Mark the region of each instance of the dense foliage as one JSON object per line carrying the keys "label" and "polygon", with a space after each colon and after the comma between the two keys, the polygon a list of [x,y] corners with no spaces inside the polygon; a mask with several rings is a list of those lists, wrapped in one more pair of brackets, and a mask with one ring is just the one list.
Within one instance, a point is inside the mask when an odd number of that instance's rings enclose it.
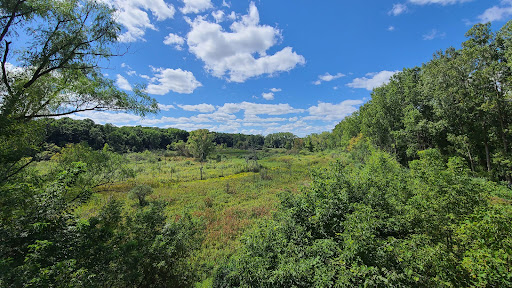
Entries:
{"label": "dense foliage", "polygon": [[417,152],[429,148],[437,148],[443,155],[463,157],[471,170],[478,172],[494,179],[512,181],[512,159],[510,144],[512,140],[512,100],[511,96],[512,76],[512,20],[496,32],[492,32],[490,23],[476,25],[466,33],[468,40],[462,44],[462,49],[450,48],[435,54],[434,59],[420,67],[406,69],[394,75],[389,83],[373,90],[370,101],[361,107],[359,111],[339,123],[333,131],[332,138],[338,147],[347,147],[351,139],[361,133],[379,147],[395,155],[403,165],[417,157]]}
{"label": "dense foliage", "polygon": [[185,259],[197,245],[198,225],[189,217],[184,217],[176,222],[168,222],[165,213],[165,202],[149,201],[144,198],[148,193],[137,193],[143,204],[136,207],[132,213],[123,212],[121,202],[112,200],[104,207],[99,207],[98,215],[85,219],[76,218],[73,210],[89,200],[93,187],[121,180],[134,174],[125,166],[126,160],[119,155],[105,149],[96,151],[84,146],[70,146],[54,156],[56,162],[55,168],[40,176],[28,171],[20,174],[25,178],[0,186],[1,221],[0,232],[0,286],[5,287],[141,287],[176,287],[190,284],[195,280]]}
{"label": "dense foliage", "polygon": [[117,127],[109,124],[103,125],[95,124],[91,119],[79,120],[75,120],[68,118],[60,119],[46,119],[43,121],[47,135],[46,142],[54,144],[61,147],[69,143],[86,143],[95,149],[102,149],[106,143],[117,152],[122,153],[130,151],[135,152],[141,152],[145,150],[149,150],[166,149],[168,145],[180,141],[187,141],[189,133],[186,131],[174,128],[169,128],[165,129],[153,127],[143,127],[139,126],[133,127]]}
{"label": "dense foliage", "polygon": [[242,249],[217,271],[213,287],[470,287],[510,287],[512,283],[512,225],[512,209],[510,204],[490,204],[490,197],[499,191],[510,197],[510,190],[488,181],[471,177],[461,158],[452,158],[446,163],[438,150],[427,150],[420,153],[420,159],[412,161],[409,169],[405,169],[388,154],[374,149],[363,142],[356,147],[350,155],[327,170],[316,173],[313,182],[300,194],[285,194],[282,199],[282,206],[272,221],[265,222],[244,238]]}
{"label": "dense foliage", "polygon": [[[122,203],[112,200],[90,217],[79,219],[73,211],[88,201],[95,188],[133,177],[134,171],[126,167],[126,159],[111,151],[100,131],[91,121],[83,121],[85,127],[68,134],[78,139],[59,139],[62,148],[45,144],[45,131],[47,122],[37,119],[67,115],[75,112],[95,110],[122,110],[144,115],[157,110],[157,103],[139,88],[128,94],[117,89],[113,81],[104,77],[98,63],[114,55],[110,48],[116,43],[120,28],[109,5],[103,1],[75,0],[0,1],[0,66],[1,70],[0,95],[0,287],[172,287],[189,286],[195,281],[186,259],[197,244],[197,225],[189,216],[173,221],[167,220],[164,202],[144,200],[132,213],[124,212]],[[52,159],[52,164],[47,171],[34,171],[30,164],[42,159]],[[66,146],[71,142],[82,142],[84,136],[96,150],[84,145]],[[127,143],[115,140],[111,142],[117,151],[127,148],[114,146]],[[154,139],[149,139],[147,145],[161,145]]]}

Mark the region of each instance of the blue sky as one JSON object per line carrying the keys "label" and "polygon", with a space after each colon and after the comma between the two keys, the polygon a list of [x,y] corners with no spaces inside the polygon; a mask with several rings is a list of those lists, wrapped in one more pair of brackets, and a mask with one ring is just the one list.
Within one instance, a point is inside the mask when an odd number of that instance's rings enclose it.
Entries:
{"label": "blue sky", "polygon": [[78,113],[71,117],[78,119],[90,118],[99,123],[112,123],[118,126],[135,125],[181,128],[189,131],[204,128],[220,132],[255,134],[267,134],[277,132],[291,132],[299,136],[331,130],[337,123],[371,98],[371,89],[384,83],[396,72],[404,68],[417,66],[431,59],[434,52],[451,46],[460,47],[466,31],[475,23],[492,21],[493,29],[499,29],[512,15],[512,0],[450,0],[354,1],[262,0],[258,1],[198,0],[105,0],[118,9],[116,17],[123,27],[119,49],[127,52],[124,56],[112,58],[105,66],[104,73],[114,80],[120,88],[128,91],[136,84],[146,85],[146,91],[160,103],[161,112],[143,118],[125,113],[99,112]]}

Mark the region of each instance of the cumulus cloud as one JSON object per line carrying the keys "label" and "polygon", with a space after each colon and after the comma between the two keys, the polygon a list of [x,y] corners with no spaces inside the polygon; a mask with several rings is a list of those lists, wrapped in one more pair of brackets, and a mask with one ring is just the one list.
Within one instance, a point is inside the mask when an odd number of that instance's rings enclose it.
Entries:
{"label": "cumulus cloud", "polygon": [[216,110],[216,109],[213,105],[204,103],[200,104],[194,105],[178,105],[178,107],[179,107],[186,111],[196,111],[204,113],[212,112]]}
{"label": "cumulus cloud", "polygon": [[273,100],[274,98],[274,93],[271,92],[265,93],[266,92],[262,93],[262,97],[266,100]]}
{"label": "cumulus cloud", "polygon": [[305,111],[302,109],[296,109],[288,104],[263,104],[247,102],[243,102],[239,103],[226,103],[222,106],[216,111],[231,114],[236,113],[243,110],[246,116],[249,115],[260,115],[264,114],[271,115],[281,115],[293,113],[301,113]]}
{"label": "cumulus cloud", "polygon": [[184,48],[182,47],[185,41],[185,39],[177,34],[169,33],[164,39],[163,43],[166,45],[174,46],[177,50],[181,50]]}
{"label": "cumulus cloud", "polygon": [[230,31],[224,31],[221,25],[207,21],[205,17],[200,16],[188,21],[191,26],[191,30],[187,35],[187,42],[190,52],[205,63],[205,69],[216,77],[223,78],[227,76],[228,81],[235,82],[244,82],[250,78],[266,74],[272,75],[280,72],[289,71],[298,65],[306,63],[304,57],[298,54],[290,47],[286,47],[271,55],[267,54],[267,50],[274,46],[282,38],[279,30],[271,26],[259,24],[259,13],[255,3],[251,1],[248,14],[241,17],[240,21],[234,22],[230,27]]}
{"label": "cumulus cloud", "polygon": [[170,105],[169,103],[169,105],[158,103],[158,108],[163,111],[168,111],[172,109],[176,109],[174,105]]}
{"label": "cumulus cloud", "polygon": [[337,75],[332,75],[328,73],[326,73],[326,74],[318,76],[318,80],[317,80],[314,82],[312,82],[316,85],[320,85],[323,82],[327,82],[343,77],[347,75],[340,73],[335,74]]}
{"label": "cumulus cloud", "polygon": [[143,119],[139,116],[127,113],[112,112],[98,111],[86,111],[84,112],[80,112],[72,114],[65,116],[73,119],[78,120],[90,119],[99,124],[103,124],[112,123],[119,126],[128,125],[135,123]]}
{"label": "cumulus cloud", "polygon": [[[227,103],[222,106],[216,106],[205,103],[193,105],[176,105],[184,110],[199,113],[188,117],[175,117],[161,116],[153,118],[143,118],[139,116],[125,113],[98,111],[91,111],[76,113],[70,116],[75,119],[91,119],[100,124],[111,123],[117,126],[131,125],[156,126],[163,128],[177,128],[186,130],[207,129],[220,132],[255,134],[266,134],[278,132],[291,132],[299,136],[313,133],[317,133],[331,129],[344,117],[354,112],[358,105],[362,104],[363,100],[347,100],[340,103],[327,103],[321,102],[306,109],[297,109],[287,104],[261,104],[248,102],[234,103]],[[168,111],[177,108],[172,105],[158,103],[160,110]],[[303,112],[308,112],[308,116],[300,116]],[[175,114],[181,112],[177,110]]]}
{"label": "cumulus cloud", "polygon": [[407,6],[405,4],[401,4],[399,3],[397,4],[393,4],[393,5],[392,9],[388,12],[388,14],[393,16],[397,16],[406,12],[407,10]]}
{"label": "cumulus cloud", "polygon": [[215,20],[217,22],[215,23],[219,23],[222,22],[225,14],[222,10],[218,10],[211,13],[211,14]]}
{"label": "cumulus cloud", "polygon": [[127,79],[122,76],[123,75],[117,74],[116,85],[120,88],[124,90],[131,91],[132,89],[132,87]]}
{"label": "cumulus cloud", "polygon": [[478,16],[479,21],[482,23],[497,21],[503,20],[509,18],[512,14],[512,1],[510,0],[503,0],[505,1],[501,1],[501,5],[499,6],[494,6],[485,10],[482,14]]}
{"label": "cumulus cloud", "polygon": [[377,87],[382,85],[388,83],[390,78],[399,71],[388,71],[384,70],[384,71],[373,73],[369,73],[365,75],[367,77],[356,78],[350,83],[346,86],[353,88],[362,88],[366,89],[370,91]]}
{"label": "cumulus cloud", "polygon": [[237,16],[235,12],[233,10],[227,17],[228,19],[233,21],[237,19]]}
{"label": "cumulus cloud", "polygon": [[197,81],[192,72],[180,69],[160,68],[153,68],[153,72],[156,72],[155,77],[152,78],[152,83],[149,84],[146,89],[147,93],[157,95],[165,95],[171,91],[182,94],[191,94],[198,87],[203,85],[198,81]]}
{"label": "cumulus cloud", "polygon": [[183,0],[183,1],[185,5],[184,7],[180,9],[183,14],[196,13],[194,14],[200,13],[209,9],[213,8],[213,5],[210,0]]}
{"label": "cumulus cloud", "polygon": [[303,120],[322,120],[327,121],[340,120],[356,111],[358,105],[360,105],[364,102],[360,100],[347,100],[340,103],[336,104],[320,102],[317,106],[313,106],[308,109],[310,116],[304,117]]}
{"label": "cumulus cloud", "polygon": [[144,40],[145,31],[148,29],[157,30],[157,29],[152,22],[148,13],[149,11],[154,19],[155,17],[157,21],[162,21],[174,17],[175,9],[173,5],[165,3],[165,0],[103,0],[116,8],[115,19],[127,30],[119,35],[119,41],[124,42],[134,42],[138,40]]}
{"label": "cumulus cloud", "polygon": [[446,33],[442,32],[437,31],[439,30],[434,29],[429,32],[430,33],[425,34],[422,36],[423,40],[433,40],[437,38],[444,38],[446,35]]}
{"label": "cumulus cloud", "polygon": [[390,32],[395,30],[395,27],[394,26],[390,26],[386,29],[389,31],[390,31]]}
{"label": "cumulus cloud", "polygon": [[437,4],[444,5],[442,6],[455,4],[459,3],[463,3],[473,1],[471,0],[409,0],[410,3],[418,5]]}
{"label": "cumulus cloud", "polygon": [[276,93],[274,92],[279,92],[283,90],[280,88],[271,88],[270,91]]}

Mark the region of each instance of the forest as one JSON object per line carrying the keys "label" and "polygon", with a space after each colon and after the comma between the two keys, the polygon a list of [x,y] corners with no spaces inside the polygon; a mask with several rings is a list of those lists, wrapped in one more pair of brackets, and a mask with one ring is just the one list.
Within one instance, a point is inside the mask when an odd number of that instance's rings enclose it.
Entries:
{"label": "forest", "polygon": [[[158,104],[141,87],[129,92],[120,90],[101,71],[100,62],[118,54],[114,50],[121,29],[112,16],[114,10],[102,1],[0,1],[0,91],[0,287],[512,287],[512,20],[494,31],[490,23],[474,25],[460,47],[436,52],[430,61],[395,74],[388,83],[371,91],[371,99],[330,131],[299,137],[289,132],[255,135],[222,133],[203,129],[190,131],[152,127],[119,127],[69,118],[73,113],[87,111],[126,111],[143,116],[157,112]],[[32,37],[29,42],[17,43],[20,33]],[[17,68],[9,63],[17,58]]]}

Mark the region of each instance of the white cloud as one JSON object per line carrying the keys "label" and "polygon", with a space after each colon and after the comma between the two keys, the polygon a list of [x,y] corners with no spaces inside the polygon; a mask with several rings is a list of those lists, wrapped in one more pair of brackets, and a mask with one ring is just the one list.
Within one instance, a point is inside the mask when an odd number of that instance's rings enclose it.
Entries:
{"label": "white cloud", "polygon": [[235,12],[233,11],[226,17],[229,19],[233,21],[237,19],[237,16]]}
{"label": "white cloud", "polygon": [[409,2],[418,5],[437,4],[444,5],[442,6],[455,4],[459,3],[463,3],[473,1],[471,0],[409,0]]}
{"label": "white cloud", "polygon": [[498,21],[509,18],[512,14],[512,1],[508,0],[503,0],[505,1],[501,1],[501,7],[499,6],[494,6],[485,10],[482,14],[478,16],[479,21],[482,23],[497,21]]}
{"label": "white cloud", "polygon": [[[315,132],[316,133],[332,129],[341,119],[354,111],[364,101],[358,100],[347,100],[337,104],[321,102],[305,110],[293,108],[288,104],[262,104],[246,102],[236,103],[227,103],[220,107],[205,103],[194,105],[178,105],[181,109],[200,113],[189,117],[176,117],[160,116],[156,118],[143,118],[133,114],[99,111],[90,111],[72,114],[70,117],[74,119],[91,119],[97,123],[112,123],[117,126],[134,125],[153,126],[165,128],[173,127],[190,131],[198,129],[208,129],[212,131],[235,133],[258,134],[264,135],[277,132],[291,132],[297,135],[302,136]],[[161,110],[167,111],[177,108],[173,105],[159,104],[158,105]],[[308,112],[308,116],[300,117],[296,114]],[[239,112],[243,112],[243,115],[234,115]],[[293,114],[288,116],[277,116],[277,115]],[[176,114],[180,113],[177,109]]]}
{"label": "white cloud", "polygon": [[216,111],[231,114],[236,113],[243,110],[246,116],[249,115],[260,115],[264,114],[271,115],[281,115],[293,113],[301,113],[305,111],[302,109],[296,109],[292,107],[288,104],[262,104],[247,102],[240,103],[226,103],[222,106]]}
{"label": "white cloud", "polygon": [[168,111],[172,109],[176,109],[174,105],[170,105],[169,103],[169,105],[158,103],[158,108],[163,111]]}
{"label": "white cloud", "polygon": [[273,117],[262,118],[256,115],[252,115],[251,114],[247,115],[244,115],[243,122],[259,123],[274,122],[280,122],[287,121],[287,118]]}
{"label": "white cloud", "polygon": [[206,10],[213,8],[213,5],[210,0],[181,0],[183,1],[185,5],[184,7],[180,9],[183,14],[196,13],[194,14],[200,13]]}
{"label": "white cloud", "polygon": [[120,88],[124,90],[131,91],[132,89],[132,87],[126,78],[119,74],[117,74],[116,85]]}
{"label": "white cloud", "polygon": [[438,38],[444,38],[446,35],[446,33],[442,32],[437,31],[439,30],[434,29],[429,32],[430,33],[425,34],[422,36],[423,40],[432,40]]}
{"label": "white cloud", "polygon": [[194,105],[178,105],[178,107],[179,107],[186,111],[197,111],[202,113],[206,113],[215,111],[216,109],[213,105],[204,103],[200,104]]}
{"label": "white cloud", "polygon": [[271,88],[270,91],[276,93],[274,92],[279,92],[283,90],[279,88]]}
{"label": "white cloud", "polygon": [[262,93],[262,97],[266,100],[273,100],[274,98],[274,93],[271,92],[265,93],[266,92]]}
{"label": "white cloud", "polygon": [[228,3],[224,0],[222,2],[222,7],[225,7],[230,8],[230,3]]}
{"label": "white cloud", "polygon": [[310,116],[304,117],[303,120],[322,120],[327,121],[340,120],[356,111],[357,110],[356,106],[360,105],[364,102],[360,100],[347,100],[337,104],[327,103],[320,102],[317,106],[313,106],[308,109]]}
{"label": "white cloud", "polygon": [[259,14],[254,2],[250,2],[249,15],[242,16],[241,20],[233,23],[230,27],[231,32],[224,31],[219,24],[206,21],[204,17],[198,16],[193,21],[189,20],[192,29],[187,35],[187,42],[190,52],[205,63],[205,68],[216,77],[223,78],[227,75],[228,81],[237,82],[243,82],[250,78],[266,74],[272,75],[281,72],[288,71],[305,62],[304,57],[292,51],[292,47],[286,47],[272,55],[267,55],[267,50],[276,44],[281,37],[280,30],[267,25],[259,25]]}
{"label": "white cloud", "polygon": [[181,50],[184,48],[182,47],[185,41],[185,39],[177,34],[169,33],[164,39],[163,43],[166,45],[174,45],[174,46],[177,50]]}
{"label": "white cloud", "polygon": [[120,113],[100,111],[86,111],[72,114],[65,116],[76,120],[91,119],[96,123],[101,124],[112,123],[119,126],[132,124],[137,122],[141,120],[142,118],[136,115],[125,113]]}
{"label": "white cloud", "polygon": [[157,84],[153,83],[149,84],[146,89],[147,93],[157,95],[164,95],[172,91],[177,93],[186,94],[191,94],[198,87],[202,86],[202,84],[196,80],[192,72],[179,69],[175,69],[153,68],[153,71],[156,73],[154,78],[152,78],[152,82],[158,82]]}
{"label": "white cloud", "polygon": [[386,29],[389,31],[394,31],[395,29],[395,27],[394,26],[390,26]]}
{"label": "white cloud", "polygon": [[218,11],[214,11],[210,14],[212,15],[216,22],[217,23],[218,23],[222,22],[225,14],[222,10],[216,10]]}
{"label": "white cloud", "polygon": [[347,84],[348,87],[355,88],[362,88],[366,89],[370,91],[377,87],[378,87],[389,82],[389,78],[399,71],[387,71],[385,70],[380,72],[374,73],[369,73],[364,76],[368,77],[355,78],[351,83]]}
{"label": "white cloud", "polygon": [[134,42],[138,40],[144,40],[145,31],[148,29],[157,30],[151,21],[148,12],[151,12],[152,16],[158,21],[162,21],[173,17],[175,13],[175,9],[173,5],[165,3],[165,0],[104,0],[117,9],[115,15],[117,21],[127,30],[119,35],[119,41],[124,42]]}
{"label": "white cloud", "polygon": [[318,76],[318,80],[317,80],[314,82],[312,82],[316,85],[320,85],[323,81],[327,82],[343,77],[347,75],[340,73],[335,74],[337,75],[332,75],[328,73],[326,73],[326,74]]}
{"label": "white cloud", "polygon": [[401,4],[400,3],[396,4],[393,4],[393,8],[388,12],[388,16],[389,15],[397,16],[403,13],[407,12],[407,6],[405,4]]}

